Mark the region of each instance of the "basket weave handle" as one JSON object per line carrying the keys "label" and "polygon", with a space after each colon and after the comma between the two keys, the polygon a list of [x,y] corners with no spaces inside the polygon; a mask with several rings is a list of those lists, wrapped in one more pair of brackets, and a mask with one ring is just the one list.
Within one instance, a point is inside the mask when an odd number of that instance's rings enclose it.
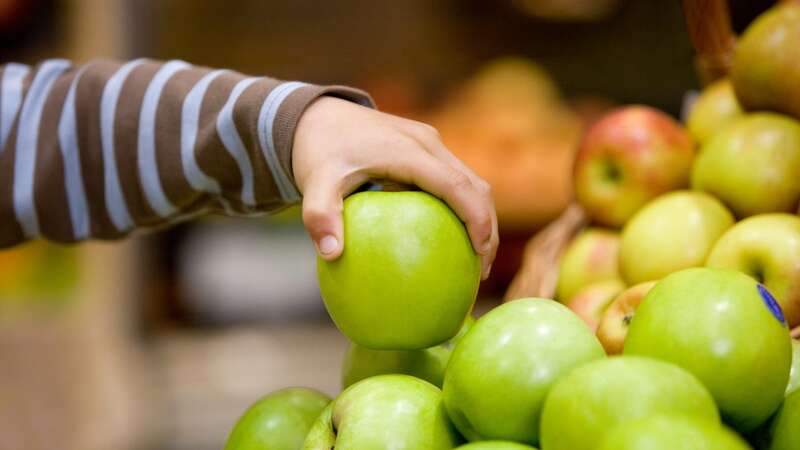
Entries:
{"label": "basket weave handle", "polygon": [[696,52],[695,64],[701,81],[704,85],[727,75],[732,63],[736,42],[736,36],[732,29],[727,0],[682,0],[683,8],[688,32]]}

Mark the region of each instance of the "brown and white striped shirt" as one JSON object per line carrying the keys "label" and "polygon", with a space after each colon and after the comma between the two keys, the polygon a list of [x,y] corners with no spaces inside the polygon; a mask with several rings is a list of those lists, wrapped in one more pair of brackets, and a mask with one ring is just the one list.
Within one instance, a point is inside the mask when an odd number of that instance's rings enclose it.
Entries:
{"label": "brown and white striped shirt", "polygon": [[123,63],[99,60],[80,66],[55,58],[32,67],[13,63],[0,66],[0,248],[40,236],[58,242],[74,242],[91,238],[114,239],[139,228],[158,226],[208,211],[230,214],[248,214],[271,211],[300,200],[292,175],[291,153],[295,127],[304,109],[320,95],[334,95],[372,107],[371,99],[363,92],[340,86],[323,87],[262,77],[250,77],[231,71],[195,67],[183,61],[159,62],[141,59]]}

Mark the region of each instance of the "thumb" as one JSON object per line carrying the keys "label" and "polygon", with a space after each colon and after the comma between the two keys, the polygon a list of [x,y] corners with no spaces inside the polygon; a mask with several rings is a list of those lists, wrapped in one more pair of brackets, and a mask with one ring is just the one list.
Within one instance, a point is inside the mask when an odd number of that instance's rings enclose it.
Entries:
{"label": "thumb", "polygon": [[334,182],[318,179],[306,188],[302,202],[302,212],[304,224],[315,245],[318,254],[324,259],[330,261],[337,259],[343,251],[343,230],[342,215],[343,203],[341,195]]}

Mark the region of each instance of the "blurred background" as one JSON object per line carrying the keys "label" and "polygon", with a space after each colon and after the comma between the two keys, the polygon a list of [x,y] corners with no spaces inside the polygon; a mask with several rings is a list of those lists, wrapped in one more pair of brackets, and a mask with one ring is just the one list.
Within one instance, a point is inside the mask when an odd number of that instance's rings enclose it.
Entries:
{"label": "blurred background", "polygon": [[[197,64],[326,84],[349,84],[368,90],[382,110],[432,123],[439,128],[447,145],[492,184],[500,221],[502,243],[493,274],[480,288],[478,313],[499,301],[519,265],[524,244],[538,229],[559,215],[569,202],[572,154],[585,126],[604,111],[622,103],[648,103],[679,117],[685,96],[698,85],[679,1],[613,0],[321,0],[0,0],[0,62],[33,62],[58,55],[82,62],[95,58],[178,58]],[[289,385],[311,386],[333,395],[338,391],[340,363],[347,343],[328,319],[317,290],[313,248],[303,229],[297,207],[268,218],[244,220],[206,218],[119,242],[63,247],[37,242],[0,253],[0,450],[70,449],[91,450],[219,450],[238,415],[262,394]],[[773,1],[730,1],[734,27],[738,31]]]}

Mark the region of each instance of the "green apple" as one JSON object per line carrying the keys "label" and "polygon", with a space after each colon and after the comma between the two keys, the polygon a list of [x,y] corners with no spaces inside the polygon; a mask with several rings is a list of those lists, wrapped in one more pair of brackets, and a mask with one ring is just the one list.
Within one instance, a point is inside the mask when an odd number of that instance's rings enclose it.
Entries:
{"label": "green apple", "polygon": [[792,354],[790,338],[780,307],[764,286],[740,272],[727,269],[694,268],[677,272],[659,281],[642,302],[631,324],[624,348],[624,354],[654,357],[677,364],[695,375],[708,387],[727,422],[743,433],[750,432],[768,419],[782,401],[788,381]]}
{"label": "green apple", "polygon": [[609,431],[626,422],[660,414],[684,414],[703,420],[719,422],[718,411],[708,390],[690,373],[673,364],[644,357],[617,356],[585,364],[570,372],[555,384],[545,402],[541,423],[541,448],[548,450],[595,450]]}
{"label": "green apple", "polygon": [[656,415],[625,423],[611,431],[603,440],[598,450],[749,450],[750,448],[737,434],[713,421],[701,420],[680,415]]}
{"label": "green apple", "polygon": [[773,419],[769,428],[770,438],[770,444],[767,450],[795,450],[800,449],[800,390],[796,390],[789,394],[786,398],[778,412]]}
{"label": "green apple", "polygon": [[753,277],[765,285],[776,298],[790,327],[800,325],[800,217],[784,213],[774,213],[754,216],[741,221],[725,232],[712,249],[706,263],[707,267],[729,268],[738,270]]}
{"label": "green apple", "polygon": [[794,212],[800,199],[800,123],[788,117],[766,112],[745,115],[724,128],[705,144],[692,169],[692,187],[712,194],[724,202],[740,218],[771,212]]}
{"label": "green apple", "polygon": [[509,441],[480,441],[463,445],[457,448],[457,450],[537,450],[532,447],[518,443]]}
{"label": "green apple", "polygon": [[709,252],[716,241],[734,222],[734,218],[724,205],[711,196],[701,192],[679,191],[666,194],[654,200],[641,209],[626,225],[622,233],[620,253],[620,271],[626,284],[632,285],[647,281],[658,280],[671,273],[686,268],[704,265]]}
{"label": "green apple", "polygon": [[591,284],[583,288],[568,301],[566,305],[585,322],[593,332],[597,330],[599,322],[607,308],[617,295],[621,293],[625,288],[624,283],[620,280],[616,279],[612,279]]}
{"label": "green apple", "polygon": [[342,383],[345,388],[363,379],[378,375],[389,374],[407,374],[427,381],[439,387],[443,385],[444,372],[450,357],[453,348],[475,321],[469,315],[457,336],[445,343],[431,348],[419,350],[371,350],[353,343],[349,346],[342,368]]}
{"label": "green apple", "polygon": [[589,228],[578,235],[569,245],[560,261],[556,292],[556,296],[559,301],[565,302],[574,296],[581,289],[590,284],[611,279],[619,279],[618,266],[619,236],[618,232],[597,228]]}
{"label": "green apple", "polygon": [[474,303],[480,278],[480,262],[462,222],[442,201],[424,192],[362,192],[349,196],[344,203],[344,252],[336,261],[328,262],[318,257],[318,277],[325,306],[339,329],[352,341],[367,348],[379,350],[411,350],[428,348],[446,341],[456,335]]}
{"label": "green apple", "polygon": [[560,377],[583,363],[605,357],[601,345],[582,320],[560,303],[549,299],[516,299],[498,307],[481,317],[455,348],[445,375],[444,388],[444,401],[450,417],[463,436],[470,441],[500,439],[535,445],[539,438],[538,425],[543,402],[552,384]]}
{"label": "green apple", "polygon": [[693,141],[679,123],[666,114],[653,108],[638,105],[624,107],[607,114],[590,127],[581,143],[577,153],[574,168],[574,185],[577,199],[594,221],[607,226],[620,227],[642,206],[660,194],[688,186],[690,170],[695,153]]}
{"label": "green apple", "polygon": [[305,440],[303,450],[329,450],[334,448],[345,450],[370,450],[381,449],[408,450],[450,450],[458,445],[458,436],[448,418],[443,404],[441,391],[430,383],[407,375],[379,375],[359,382],[346,389],[319,417]]}
{"label": "green apple", "polygon": [[784,2],[786,4],[771,9],[757,18],[747,29],[738,41],[731,74],[737,96],[742,104],[748,109],[759,110],[775,110],[800,118],[800,48],[797,44],[800,40],[800,5]]}
{"label": "green apple", "polygon": [[790,371],[790,376],[789,381],[786,392],[787,395],[800,387],[800,341],[792,338],[792,365]]}
{"label": "green apple", "polygon": [[702,144],[708,141],[715,133],[733,120],[741,116],[743,112],[737,100],[730,79],[723,78],[707,86],[697,98],[689,110],[687,121],[687,127],[689,132],[698,143]]}
{"label": "green apple", "polygon": [[597,329],[596,334],[608,355],[614,355],[622,353],[624,342],[631,322],[639,305],[643,299],[656,283],[655,281],[649,281],[632,286],[617,296],[608,307],[602,316]]}
{"label": "green apple", "polygon": [[330,398],[323,394],[309,388],[288,388],[269,394],[258,401],[247,410],[232,429],[225,446],[225,450],[296,450],[300,449],[308,432],[321,412],[330,402]]}

